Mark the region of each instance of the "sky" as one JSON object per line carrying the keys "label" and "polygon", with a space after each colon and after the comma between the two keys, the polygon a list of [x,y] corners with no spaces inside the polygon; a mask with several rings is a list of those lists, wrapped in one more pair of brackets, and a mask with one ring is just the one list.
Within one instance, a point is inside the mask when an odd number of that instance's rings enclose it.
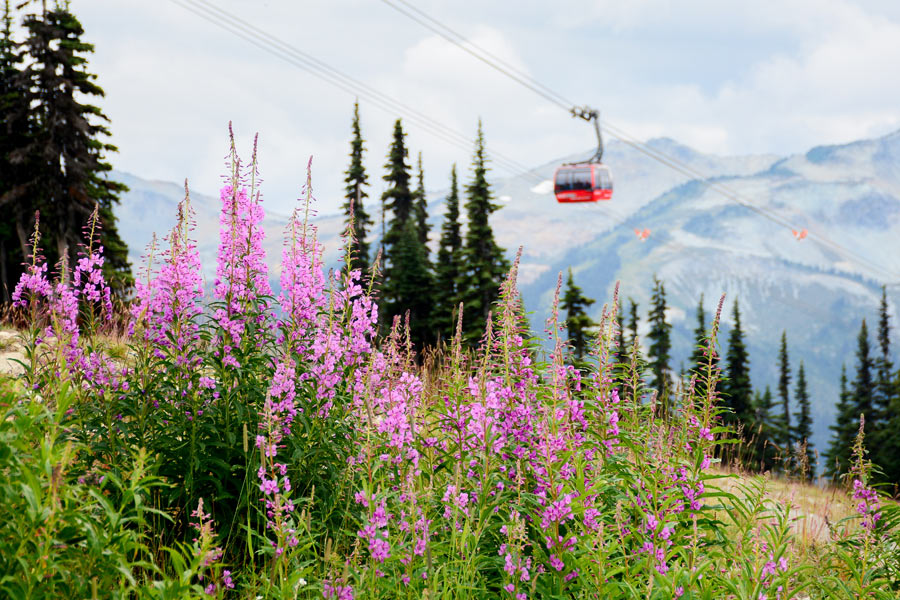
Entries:
{"label": "sky", "polygon": [[[604,119],[641,140],[665,135],[704,152],[726,154],[803,152],[813,146],[879,136],[900,129],[900,1],[892,0],[760,0],[753,2],[710,0],[571,0],[543,1],[415,0],[417,7],[568,99],[600,109]],[[112,141],[120,150],[109,158],[115,168],[146,178],[178,182],[188,179],[193,190],[214,194],[220,185],[228,143],[228,122],[232,121],[240,154],[249,156],[254,134],[258,133],[263,195],[268,209],[285,214],[295,205],[311,155],[313,187],[321,213],[337,212],[342,201],[344,171],[347,167],[354,93],[337,88],[215,26],[169,0],[71,0],[71,8],[85,26],[85,40],[96,45],[89,65],[107,96],[98,102],[111,121]],[[593,131],[561,108],[507,79],[379,0],[207,0],[320,61],[471,139],[481,118],[489,148],[530,167],[592,148]],[[452,145],[407,122],[411,162],[421,150],[428,190],[446,189],[451,165],[457,163],[463,183],[468,177],[473,147]],[[379,197],[394,119],[405,115],[398,106],[386,111],[362,99],[360,109],[372,199]],[[512,174],[497,165],[495,176]]]}

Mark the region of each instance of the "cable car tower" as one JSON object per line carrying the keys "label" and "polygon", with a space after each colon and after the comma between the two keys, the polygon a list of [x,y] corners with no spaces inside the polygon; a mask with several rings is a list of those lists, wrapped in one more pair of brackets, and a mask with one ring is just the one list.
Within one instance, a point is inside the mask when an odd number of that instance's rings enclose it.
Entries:
{"label": "cable car tower", "polygon": [[602,163],[604,148],[600,124],[599,113],[596,109],[585,106],[570,108],[572,116],[593,123],[597,139],[597,149],[592,157],[586,161],[564,164],[558,167],[554,175],[554,191],[557,201],[561,203],[579,203],[611,200],[613,191],[613,184],[610,169]]}

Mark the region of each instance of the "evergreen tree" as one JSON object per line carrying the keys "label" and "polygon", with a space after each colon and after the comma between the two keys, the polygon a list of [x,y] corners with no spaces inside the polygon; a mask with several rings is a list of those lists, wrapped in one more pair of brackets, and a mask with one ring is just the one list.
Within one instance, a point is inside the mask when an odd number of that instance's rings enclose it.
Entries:
{"label": "evergreen tree", "polygon": [[727,376],[723,384],[722,389],[725,403],[730,408],[731,414],[725,416],[726,420],[733,424],[746,423],[750,420],[750,412],[753,394],[750,373],[749,355],[747,350],[741,325],[741,319],[737,298],[734,303],[733,311],[734,323],[729,333],[728,344],[726,352],[726,372]]}
{"label": "evergreen tree", "polygon": [[881,352],[874,362],[876,377],[873,399],[873,414],[871,418],[867,416],[866,424],[871,429],[872,451],[873,460],[885,471],[885,477],[892,463],[890,456],[894,442],[900,431],[890,428],[891,412],[891,407],[897,394],[897,388],[893,376],[893,363],[890,356],[890,324],[886,291],[883,286],[879,313],[878,344]]}
{"label": "evergreen tree", "polygon": [[801,361],[798,369],[795,396],[799,412],[796,426],[793,432],[793,438],[796,444],[800,445],[805,444],[806,448],[806,459],[809,470],[807,474],[810,478],[814,473],[815,469],[813,447],[810,439],[812,434],[812,421],[810,409],[810,401],[808,393],[803,361]]}
{"label": "evergreen tree", "polygon": [[430,226],[427,221],[427,202],[424,181],[424,172],[421,152],[419,152],[417,163],[417,186],[413,194],[413,207],[419,239],[425,250],[425,257],[428,258],[429,253],[428,242],[429,238]]}
{"label": "evergreen tree", "polygon": [[871,429],[874,411],[874,380],[873,376],[874,364],[870,354],[870,347],[867,327],[865,319],[863,319],[858,337],[857,362],[857,370],[853,385],[853,413],[856,420],[861,413],[865,414],[867,428]]}
{"label": "evergreen tree", "polygon": [[348,269],[359,269],[365,273],[369,268],[370,248],[366,239],[369,229],[373,225],[373,221],[366,210],[364,201],[368,194],[365,189],[368,184],[368,176],[363,165],[364,141],[362,137],[359,119],[359,105],[357,100],[354,104],[353,118],[351,129],[352,133],[350,157],[350,163],[345,173],[345,201],[342,207],[345,217],[344,223],[349,226],[351,215],[351,203],[352,203],[353,237],[350,248],[350,257],[345,261]]}
{"label": "evergreen tree", "polygon": [[13,15],[9,0],[5,0],[2,20],[3,36],[0,40],[0,174],[0,205],[11,203],[4,208],[5,218],[0,220],[0,303],[11,302],[11,294],[23,271],[22,266],[26,259],[28,233],[26,224],[33,216],[34,207],[24,198],[13,198],[13,191],[20,188],[26,180],[24,169],[19,165],[13,165],[11,153],[15,149],[26,145],[28,133],[26,89],[21,87],[24,82],[18,75],[23,58],[12,36]]}
{"label": "evergreen tree", "polygon": [[788,350],[786,336],[786,331],[783,331],[779,353],[778,362],[779,373],[778,392],[778,396],[782,406],[782,415],[780,421],[780,430],[778,438],[778,443],[785,452],[789,452],[794,441],[793,437],[790,410],[790,399],[789,390],[791,378]]}
{"label": "evergreen tree", "polygon": [[571,364],[580,369],[587,370],[585,356],[589,351],[590,329],[597,325],[586,313],[585,309],[596,301],[585,296],[581,288],[575,285],[571,267],[568,271],[568,276],[565,289],[560,307],[566,314],[566,324],[569,344],[571,348]]}
{"label": "evergreen tree", "polygon": [[389,305],[389,315],[398,315],[405,320],[405,313],[409,311],[410,337],[413,343],[419,347],[434,341],[434,335],[431,324],[432,299],[428,292],[433,284],[432,275],[422,250],[422,246],[415,223],[412,219],[408,219],[392,247],[394,264],[403,266],[393,271],[391,285],[396,295],[393,304]]}
{"label": "evergreen tree", "polygon": [[389,184],[382,196],[385,208],[391,211],[391,218],[385,235],[383,258],[384,262],[382,291],[387,327],[391,324],[395,316],[404,317],[406,310],[410,312],[411,339],[418,346],[434,341],[431,329],[432,279],[424,247],[421,242],[414,217],[413,195],[409,189],[410,174],[406,160],[408,155],[401,123],[399,118],[395,123],[393,138],[385,167],[387,171],[383,179]]}
{"label": "evergreen tree", "polygon": [[14,76],[13,86],[25,92],[27,114],[11,113],[4,120],[15,122],[27,121],[31,132],[24,144],[9,151],[11,162],[24,177],[15,188],[4,194],[0,206],[12,203],[18,205],[11,212],[16,215],[18,236],[26,231],[35,210],[40,211],[48,261],[54,262],[64,255],[73,266],[83,239],[82,230],[96,203],[101,223],[100,242],[104,248],[105,262],[103,270],[110,285],[117,294],[124,294],[133,282],[127,257],[127,248],[118,235],[113,209],[126,186],[106,177],[112,168],[104,159],[104,153],[117,151],[114,145],[101,141],[110,135],[107,118],[98,107],[82,102],[94,97],[102,97],[105,93],[94,81],[96,77],[88,72],[85,55],[93,52],[93,46],[81,40],[84,30],[76,17],[69,12],[65,4],[59,4],[52,10],[44,10],[39,14],[26,15],[23,26],[27,36],[22,46],[32,62]]}
{"label": "evergreen tree", "polygon": [[[887,415],[879,455],[879,465],[883,468],[885,481],[896,486],[900,484],[900,395],[894,393],[888,406]],[[895,380],[895,386],[899,383]]]}
{"label": "evergreen tree", "polygon": [[650,342],[648,353],[648,360],[663,408],[664,413],[667,409],[668,398],[671,388],[671,372],[669,363],[671,358],[671,324],[666,322],[665,312],[666,308],[665,287],[658,278],[654,276],[654,286],[651,301],[651,309],[648,316],[650,327],[648,335]]}
{"label": "evergreen tree", "polygon": [[630,334],[626,351],[626,355],[630,353],[631,349],[637,338],[637,333],[639,321],[638,314],[638,304],[631,298],[629,298],[629,322],[628,327]]}
{"label": "evergreen tree", "polygon": [[488,315],[499,294],[499,286],[509,268],[502,249],[496,244],[488,217],[501,207],[492,202],[490,186],[487,180],[487,159],[482,125],[479,121],[473,165],[473,175],[471,183],[466,186],[466,207],[468,224],[463,251],[463,268],[459,280],[459,294],[464,306],[464,320],[463,329],[467,339],[471,342],[479,339],[483,336]]}
{"label": "evergreen tree", "polygon": [[837,406],[836,422],[828,428],[833,432],[828,448],[824,455],[826,476],[834,480],[840,475],[848,472],[852,445],[857,428],[856,426],[858,414],[854,416],[854,406],[852,394],[848,387],[848,380],[846,372],[846,366],[842,365],[839,400]]}
{"label": "evergreen tree", "polygon": [[694,331],[694,346],[689,361],[691,368],[691,373],[699,375],[702,367],[707,361],[705,354],[707,332],[705,324],[705,312],[703,306],[703,295],[701,294],[696,313],[697,321],[697,326]]}
{"label": "evergreen tree", "polygon": [[761,394],[756,392],[752,405],[752,423],[749,429],[747,439],[752,441],[751,451],[752,449],[751,465],[761,471],[771,470],[774,466],[776,449],[773,443],[773,437],[778,433],[777,420],[773,417],[774,401],[770,386],[766,386],[765,391]]}
{"label": "evergreen tree", "polygon": [[451,181],[450,192],[446,199],[446,208],[435,266],[435,327],[446,339],[450,339],[454,333],[459,295],[457,285],[462,269],[462,245],[461,228],[459,220],[459,199],[456,166],[454,163],[451,170]]}

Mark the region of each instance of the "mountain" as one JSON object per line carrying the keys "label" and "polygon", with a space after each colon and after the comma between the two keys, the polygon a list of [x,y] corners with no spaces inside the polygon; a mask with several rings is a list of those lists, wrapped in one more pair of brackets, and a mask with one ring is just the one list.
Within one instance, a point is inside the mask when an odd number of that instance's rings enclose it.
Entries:
{"label": "mountain", "polygon": [[[688,176],[623,143],[608,143],[604,160],[614,170],[615,190],[613,201],[587,205],[559,205],[553,199],[551,178],[558,162],[542,165],[525,174],[494,180],[494,192],[504,208],[493,215],[495,234],[510,254],[524,245],[519,284],[535,330],[542,331],[559,273],[571,267],[585,293],[599,301],[592,308],[596,319],[618,280],[622,297],[638,301],[641,318],[646,320],[652,277],[656,274],[666,286],[675,349],[673,367],[679,370],[690,353],[697,301],[703,293],[708,321],[722,292],[726,294],[721,341],[726,340],[733,301],[738,298],[748,339],[753,383],[758,388],[775,383],[777,350],[782,330],[787,331],[793,373],[804,360],[813,404],[814,444],[821,453],[827,446],[828,426],[833,421],[840,365],[846,361],[851,378],[855,368],[855,338],[862,318],[868,319],[873,336],[882,284],[886,283],[892,307],[900,298],[900,138],[900,131],[881,138],[814,148],[804,154],[785,157],[770,155],[722,156],[704,154],[665,137],[648,141],[647,149],[673,158],[698,176]],[[118,211],[121,234],[132,249],[135,262],[153,231],[166,232],[174,222],[175,206],[183,195],[183,187],[118,173],[114,176],[131,186]],[[218,199],[191,194],[198,219],[197,235],[207,277],[214,273],[218,220]],[[341,216],[327,215],[315,219],[328,264],[337,267],[340,247]],[[275,278],[286,216],[270,215],[266,219],[267,247]],[[429,194],[434,236],[438,235],[444,192]],[[798,242],[788,227],[762,217],[760,211],[811,235]],[[750,207],[721,195],[711,185],[725,186]],[[643,243],[632,233],[635,227],[652,231]],[[559,160],[564,163],[585,156],[587,152]]]}

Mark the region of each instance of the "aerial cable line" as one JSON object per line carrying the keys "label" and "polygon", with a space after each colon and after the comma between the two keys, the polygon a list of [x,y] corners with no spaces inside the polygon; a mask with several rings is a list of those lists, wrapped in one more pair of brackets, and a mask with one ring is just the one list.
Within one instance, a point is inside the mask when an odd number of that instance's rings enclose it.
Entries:
{"label": "aerial cable line", "polygon": [[[253,45],[321,79],[350,94],[364,99],[388,113],[400,112],[411,122],[439,139],[469,152],[475,144],[474,140],[451,128],[355,79],[311,55],[300,50],[206,0],[172,0],[172,2]],[[526,177],[535,183],[542,183],[547,180],[536,173],[534,169],[496,151],[486,149],[491,160],[501,167],[515,174]],[[618,224],[626,224],[626,219],[607,206],[603,212]]]}
{"label": "aerial cable line", "polygon": [[383,2],[414,21],[443,37],[478,60],[486,64],[553,103],[568,111],[575,105],[557,93],[483,48],[471,42],[467,42],[465,37],[431,17],[410,3],[403,0],[381,0]]}
{"label": "aerial cable line", "polygon": [[[552,103],[571,113],[577,105],[561,94],[542,84],[529,75],[504,61],[489,51],[466,40],[464,36],[429,15],[406,0],[381,0],[387,5],[445,39],[492,68]],[[771,221],[792,231],[795,227],[787,219],[755,203],[727,185],[712,180],[711,176],[696,169],[681,160],[651,148],[612,123],[602,120],[603,126],[616,138],[653,159],[694,179],[699,179],[702,184]],[[829,248],[851,261],[891,277],[897,277],[897,273],[880,265],[818,233],[810,232],[808,237]]]}
{"label": "aerial cable line", "polygon": [[[206,0],[171,0],[176,4],[209,22],[243,39],[249,43],[317,77],[350,94],[361,98],[389,113],[400,113],[409,121],[439,139],[464,150],[471,151],[476,141],[453,129],[349,76],[318,59],[275,37]],[[488,149],[487,153],[497,165],[515,174],[529,173],[532,169],[498,152]]]}

